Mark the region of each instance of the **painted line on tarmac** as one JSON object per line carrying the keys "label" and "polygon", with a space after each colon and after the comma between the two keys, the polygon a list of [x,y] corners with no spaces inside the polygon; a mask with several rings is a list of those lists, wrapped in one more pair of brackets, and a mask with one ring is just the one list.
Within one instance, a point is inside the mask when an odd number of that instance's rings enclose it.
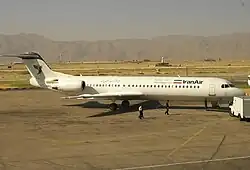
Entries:
{"label": "painted line on tarmac", "polygon": [[130,167],[126,168],[114,169],[112,170],[130,170],[139,169],[156,168],[165,167],[181,165],[196,164],[202,163],[217,162],[224,161],[235,160],[246,159],[250,158],[250,154],[249,156],[233,157],[221,158],[217,159],[201,160],[185,162],[181,162],[165,164],[160,164],[144,166]]}
{"label": "painted line on tarmac", "polygon": [[168,158],[169,157],[173,154],[179,150],[189,142],[201,133],[206,127],[205,125],[203,128],[198,131],[190,137],[183,143],[177,148],[173,150],[173,151],[168,154]]}

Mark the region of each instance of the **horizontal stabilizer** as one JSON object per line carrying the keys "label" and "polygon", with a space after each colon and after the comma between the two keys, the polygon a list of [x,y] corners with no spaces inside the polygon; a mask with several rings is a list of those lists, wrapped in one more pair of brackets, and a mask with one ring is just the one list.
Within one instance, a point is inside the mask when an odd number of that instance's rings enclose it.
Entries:
{"label": "horizontal stabilizer", "polygon": [[26,52],[28,53],[18,54],[4,54],[0,55],[0,57],[16,57],[24,59],[42,59],[43,60],[41,56],[40,57],[39,53],[31,52]]}

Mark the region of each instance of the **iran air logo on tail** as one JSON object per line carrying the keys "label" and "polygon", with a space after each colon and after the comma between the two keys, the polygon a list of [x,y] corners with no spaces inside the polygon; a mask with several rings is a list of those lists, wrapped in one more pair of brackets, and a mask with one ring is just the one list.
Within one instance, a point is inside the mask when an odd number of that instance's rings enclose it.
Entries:
{"label": "iran air logo on tail", "polygon": [[41,74],[42,70],[42,66],[38,65],[33,65],[34,68],[38,71],[37,74],[37,75]]}
{"label": "iran air logo on tail", "polygon": [[202,84],[203,82],[204,81],[198,80],[174,80],[174,84]]}

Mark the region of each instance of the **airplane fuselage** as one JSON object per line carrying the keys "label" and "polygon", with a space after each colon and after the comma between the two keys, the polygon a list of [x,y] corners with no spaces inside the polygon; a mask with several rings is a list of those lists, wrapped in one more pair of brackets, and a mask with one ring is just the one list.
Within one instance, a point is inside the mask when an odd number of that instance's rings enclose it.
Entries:
{"label": "airplane fuselage", "polygon": [[[201,77],[172,77],[138,76],[129,76],[131,77],[123,76],[69,76],[62,75],[54,78],[50,78],[45,80],[47,88],[57,90],[62,92],[66,94],[74,95],[83,94],[93,94],[115,92],[139,92],[143,94],[143,96],[137,97],[121,97],[120,100],[173,100],[201,101],[204,100],[211,101],[230,102],[234,96],[244,95],[243,91],[233,86],[232,83],[224,79],[219,78]],[[77,83],[81,81],[85,82],[85,87],[81,88],[79,83]],[[59,87],[66,87],[67,85],[68,89],[64,89]],[[119,100],[119,97],[115,97],[117,98],[113,100]],[[32,86],[36,84],[34,83],[31,81]]]}

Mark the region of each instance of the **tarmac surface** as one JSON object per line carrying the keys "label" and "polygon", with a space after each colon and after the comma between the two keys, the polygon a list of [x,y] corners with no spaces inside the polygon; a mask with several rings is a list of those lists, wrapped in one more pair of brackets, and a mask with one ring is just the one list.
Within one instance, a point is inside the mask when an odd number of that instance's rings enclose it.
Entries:
{"label": "tarmac surface", "polygon": [[105,104],[99,104],[78,100],[70,100],[60,99],[61,94],[54,92],[42,90],[25,90],[23,91],[0,91],[0,170],[42,170],[61,169],[65,170],[76,169],[153,169],[158,170],[165,169],[172,170],[217,169],[236,170],[249,169],[250,165],[250,123],[239,120],[228,115],[227,111],[205,111],[203,105],[187,106],[182,104],[181,106],[176,103],[171,103],[170,115],[164,115],[165,110],[161,108],[156,107],[153,102],[145,103],[145,120],[138,119],[137,104],[128,111],[109,112]]}

